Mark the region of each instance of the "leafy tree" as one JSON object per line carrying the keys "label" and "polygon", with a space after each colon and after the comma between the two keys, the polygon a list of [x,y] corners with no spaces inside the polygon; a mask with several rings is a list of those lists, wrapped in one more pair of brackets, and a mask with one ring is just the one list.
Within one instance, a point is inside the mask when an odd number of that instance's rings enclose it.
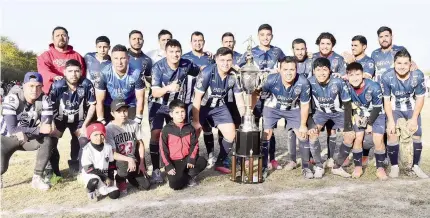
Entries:
{"label": "leafy tree", "polygon": [[22,80],[26,72],[33,71],[37,71],[37,62],[36,58],[37,56],[34,52],[30,51],[24,51],[19,49],[15,42],[14,42],[7,37],[1,36],[1,79],[7,82],[13,80]]}

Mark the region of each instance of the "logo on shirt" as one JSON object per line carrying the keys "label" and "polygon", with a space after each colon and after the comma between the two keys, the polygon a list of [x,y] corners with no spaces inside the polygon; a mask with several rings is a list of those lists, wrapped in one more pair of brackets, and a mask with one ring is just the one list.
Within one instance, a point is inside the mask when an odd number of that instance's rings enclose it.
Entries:
{"label": "logo on shirt", "polygon": [[371,92],[366,92],[365,97],[366,101],[369,102],[372,100]]}
{"label": "logo on shirt", "polygon": [[338,87],[335,85],[334,84],[331,88],[332,93],[335,94],[338,92]]}
{"label": "logo on shirt", "polygon": [[411,87],[416,87],[418,85],[418,81],[417,77],[413,77],[412,80],[411,84],[413,86]]}
{"label": "logo on shirt", "polygon": [[338,64],[338,59],[333,59],[332,63],[333,61],[332,65],[333,63],[333,68],[336,68]]}
{"label": "logo on shirt", "polygon": [[233,77],[229,77],[228,83],[229,87],[233,87],[235,83],[235,81]]}
{"label": "logo on shirt", "polygon": [[298,86],[294,89],[294,93],[297,95],[301,93],[301,87]]}
{"label": "logo on shirt", "polygon": [[82,98],[83,97],[85,92],[84,89],[80,88],[78,88],[77,91],[78,96]]}

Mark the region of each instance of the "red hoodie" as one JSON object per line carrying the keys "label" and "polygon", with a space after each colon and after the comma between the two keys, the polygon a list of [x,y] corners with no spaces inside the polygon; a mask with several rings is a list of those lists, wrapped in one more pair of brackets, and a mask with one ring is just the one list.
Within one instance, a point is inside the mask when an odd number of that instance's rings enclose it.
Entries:
{"label": "red hoodie", "polygon": [[63,73],[66,62],[71,59],[75,59],[79,61],[82,66],[82,77],[85,77],[86,70],[85,69],[85,64],[84,60],[80,54],[73,50],[72,46],[68,45],[67,49],[64,53],[57,51],[52,42],[49,46],[49,50],[43,53],[37,57],[37,64],[38,72],[42,75],[43,79],[43,92],[47,94],[49,91],[50,87],[53,82],[53,78],[56,76],[64,76],[64,73]]}

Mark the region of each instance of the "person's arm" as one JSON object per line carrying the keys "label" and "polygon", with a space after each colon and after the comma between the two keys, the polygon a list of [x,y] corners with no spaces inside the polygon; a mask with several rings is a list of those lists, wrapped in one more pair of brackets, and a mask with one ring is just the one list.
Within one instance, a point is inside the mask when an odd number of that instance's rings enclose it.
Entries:
{"label": "person's arm", "polygon": [[308,130],[307,122],[308,122],[310,107],[310,103],[311,99],[310,94],[310,84],[308,80],[306,79],[302,85],[301,90],[300,97],[299,95],[300,101],[300,115],[301,119],[300,124],[299,133],[302,134],[301,138],[305,138],[307,134]]}
{"label": "person's arm", "polygon": [[106,91],[104,90],[96,90],[96,101],[97,101],[96,105],[96,109],[97,121],[104,121],[104,102],[106,95]]}
{"label": "person's arm", "polygon": [[245,114],[246,108],[245,104],[244,93],[242,92],[240,93],[236,93],[235,92],[234,97],[236,101],[236,105],[238,109],[240,116],[244,116]]}
{"label": "person's arm", "polygon": [[143,118],[144,105],[145,97],[145,87],[144,74],[140,74],[139,78],[136,82],[135,87],[136,105],[136,116],[134,120],[138,123],[140,124]]}
{"label": "person's arm", "polygon": [[51,59],[49,58],[49,54],[46,52],[37,57],[37,68],[38,72],[42,75],[43,79],[43,88],[45,93],[48,93],[50,86],[54,80],[54,77],[59,76],[64,76],[61,74],[59,74],[54,71]]}
{"label": "person's arm", "polygon": [[379,84],[375,85],[375,88],[372,89],[372,102],[373,108],[368,119],[367,125],[373,125],[373,124],[379,115],[382,110],[383,103],[382,96],[382,90]]}
{"label": "person's arm", "polygon": [[79,54],[78,55],[78,61],[79,61],[81,65],[81,69],[82,75],[80,76],[85,78],[86,76],[86,63],[83,57]]}
{"label": "person's arm", "polygon": [[166,168],[166,172],[168,172],[173,169],[174,169],[174,167],[170,158],[170,153],[168,145],[168,133],[166,130],[170,127],[166,126],[165,126],[162,131],[160,135],[160,143],[159,141],[160,152],[162,159],[163,163],[164,163]]}
{"label": "person's arm", "polygon": [[88,112],[87,110],[86,117],[83,123],[83,127],[87,127],[90,123],[96,111],[96,100],[95,91],[94,87],[92,83],[89,83],[87,87],[87,102],[89,105]]}
{"label": "person's arm", "polygon": [[192,128],[190,134],[191,134],[190,143],[189,155],[188,162],[190,164],[195,165],[196,159],[199,149],[198,139],[196,131],[194,128]]}
{"label": "person's arm", "polygon": [[348,102],[342,102],[344,109],[344,132],[348,132],[353,131],[352,118],[352,106],[351,101],[346,101]]}
{"label": "person's arm", "polygon": [[197,76],[196,80],[196,84],[194,88],[195,89],[194,96],[192,112],[193,114],[193,126],[197,129],[201,128],[200,123],[199,115],[200,113],[201,103],[202,99],[208,88],[210,83],[210,77],[211,73],[208,68],[208,70],[204,70]]}
{"label": "person's arm", "polygon": [[199,92],[195,92],[195,96],[194,97],[192,110],[193,116],[193,123],[198,124],[200,123],[199,114],[200,114],[201,102],[202,98],[204,94],[204,93]]}
{"label": "person's arm", "polygon": [[5,97],[4,102],[2,106],[2,113],[5,124],[6,122],[6,127],[7,131],[11,134],[14,134],[20,132],[32,134],[37,135],[39,134],[39,127],[25,127],[16,125],[18,124],[18,123],[16,111],[19,106],[19,101],[18,97],[14,94],[10,94]]}

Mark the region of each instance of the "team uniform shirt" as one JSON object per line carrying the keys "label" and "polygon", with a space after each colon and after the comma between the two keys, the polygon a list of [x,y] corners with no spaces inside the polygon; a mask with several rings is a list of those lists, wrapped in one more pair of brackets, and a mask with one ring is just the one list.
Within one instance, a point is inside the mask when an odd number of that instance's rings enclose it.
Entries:
{"label": "team uniform shirt", "polygon": [[61,121],[68,123],[81,123],[85,120],[88,110],[90,106],[96,103],[95,94],[94,88],[90,80],[85,78],[81,78],[78,83],[76,91],[72,91],[68,86],[66,81],[64,78],[53,83],[49,95],[50,100],[52,103],[55,110],[54,116],[56,120]]}
{"label": "team uniform shirt", "polygon": [[145,87],[144,79],[145,79],[142,71],[137,69],[132,68],[131,65],[128,66],[126,74],[122,77],[121,77],[114,71],[112,63],[103,69],[101,75],[100,82],[95,84],[95,90],[107,91],[106,96],[104,103],[105,105],[109,106],[113,99],[124,99],[127,104],[132,107],[136,107],[136,98],[135,91],[143,90]]}
{"label": "team uniform shirt", "polygon": [[100,62],[96,57],[96,52],[90,52],[85,55],[84,58],[86,66],[86,78],[88,79],[94,84],[95,82],[100,80],[100,73],[102,69],[106,66],[111,64],[111,61],[110,56],[106,56],[108,57],[104,60]]}
{"label": "team uniform shirt", "polygon": [[363,72],[368,74],[371,75],[372,79],[375,75],[375,61],[371,58],[369,56],[365,55],[362,59],[355,61],[361,64],[363,68]]}
{"label": "team uniform shirt", "polygon": [[393,45],[391,50],[386,52],[383,52],[381,48],[379,48],[372,52],[371,57],[374,60],[375,64],[375,81],[379,82],[383,73],[394,67],[394,57],[397,52],[405,48],[402,46]]}
{"label": "team uniform shirt", "polygon": [[297,73],[304,76],[306,78],[310,78],[312,75],[312,62],[313,64],[312,58],[306,58],[306,59],[302,61],[298,61],[297,64]]}
{"label": "team uniform shirt", "polygon": [[204,52],[202,56],[198,56],[194,55],[192,51],[189,52],[183,55],[182,58],[187,59],[191,61],[196,65],[199,67],[206,66],[208,66],[215,63],[215,62],[210,56],[205,53]]}
{"label": "team uniform shirt", "polygon": [[42,122],[52,123],[53,111],[49,98],[43,94],[32,104],[29,103],[25,100],[23,90],[17,86],[14,86],[5,97],[2,107],[2,116],[0,116],[0,121],[1,125],[0,130],[2,136],[10,136],[18,132],[22,132],[27,135],[28,139],[34,138],[39,136],[39,124]]}
{"label": "team uniform shirt", "polygon": [[330,77],[328,84],[324,85],[319,84],[315,76],[312,76],[309,80],[311,87],[312,95],[315,102],[316,109],[321,112],[330,113],[343,112],[341,101],[343,102],[347,102],[351,100],[349,90],[346,84],[342,79],[338,78]]}
{"label": "team uniform shirt", "polygon": [[224,79],[221,78],[218,72],[217,66],[218,65],[214,64],[205,68],[204,68],[202,72],[198,75],[196,80],[195,91],[199,92],[204,94],[201,104],[202,106],[206,106],[212,108],[221,106],[225,104],[224,100],[229,90],[233,90],[235,94],[243,92],[234,73],[231,70]]}
{"label": "team uniform shirt", "polygon": [[136,53],[132,52],[129,48],[128,52],[129,58],[129,66],[134,69],[138,70],[143,73],[144,76],[146,77],[150,77],[151,75],[151,71],[153,63],[150,57],[149,57],[142,52],[138,53]]}
{"label": "team uniform shirt", "polygon": [[346,64],[343,57],[335,52],[334,51],[326,57],[322,56],[320,52],[316,53],[314,53],[313,58],[313,60],[317,60],[315,59],[322,57],[327,58],[330,62],[331,66],[330,70],[334,73],[338,73],[343,76],[346,74]]}
{"label": "team uniform shirt", "polygon": [[239,65],[239,64],[241,60],[243,55],[242,54],[235,51],[233,51],[233,65]]}
{"label": "team uniform shirt", "polygon": [[360,117],[369,117],[373,109],[377,107],[382,107],[380,114],[384,114],[383,106],[382,91],[381,86],[377,83],[369,79],[364,79],[364,87],[357,91],[355,88],[348,84],[349,89],[350,91],[352,104],[357,108],[355,110]]}
{"label": "team uniform shirt", "polygon": [[126,123],[121,126],[114,125],[111,121],[106,127],[106,142],[113,146],[113,150],[118,153],[128,157],[131,157],[137,160],[137,158],[135,154],[137,150],[137,141],[143,139],[143,135],[141,125],[132,120],[127,120]]}
{"label": "team uniform shirt", "polygon": [[[84,166],[93,165],[94,169],[100,170],[107,178],[108,176],[109,162],[113,162],[114,160],[113,149],[111,145],[105,143],[103,146],[103,150],[99,151],[94,148],[89,142],[88,144],[83,147],[81,161],[81,165]],[[83,168],[82,171],[84,178],[87,177],[93,177],[97,175],[92,174],[88,174]],[[86,179],[89,180],[90,178]]]}
{"label": "team uniform shirt", "polygon": [[157,62],[166,57],[165,51],[161,49],[154,49],[156,50],[149,51],[147,54],[147,55],[151,60],[153,65],[155,65]]}

